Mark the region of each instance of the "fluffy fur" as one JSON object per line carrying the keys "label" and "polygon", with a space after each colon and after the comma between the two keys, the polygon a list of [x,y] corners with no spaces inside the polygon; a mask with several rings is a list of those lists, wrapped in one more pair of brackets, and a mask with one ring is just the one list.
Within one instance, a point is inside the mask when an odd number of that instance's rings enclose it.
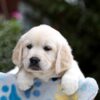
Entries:
{"label": "fluffy fur", "polygon": [[[47,25],[42,25],[35,27],[30,30],[21,37],[18,42],[13,52],[12,60],[15,65],[18,66],[19,70],[17,74],[17,82],[19,89],[24,90],[22,91],[29,89],[34,83],[34,79],[37,78],[38,78],[44,81],[47,81],[53,77],[61,77],[61,84],[63,88],[65,93],[68,95],[70,95],[77,91],[77,90],[79,87],[79,81],[80,79],[84,79],[84,76],[80,70],[77,63],[74,59],[72,54],[71,49],[67,41],[58,31]],[[41,69],[39,70],[35,70],[30,68],[30,58],[32,57],[36,57],[40,59],[38,66]],[[29,49],[28,46],[31,45],[31,46]],[[47,50],[44,49],[46,48]],[[33,65],[32,67],[34,67]]]}

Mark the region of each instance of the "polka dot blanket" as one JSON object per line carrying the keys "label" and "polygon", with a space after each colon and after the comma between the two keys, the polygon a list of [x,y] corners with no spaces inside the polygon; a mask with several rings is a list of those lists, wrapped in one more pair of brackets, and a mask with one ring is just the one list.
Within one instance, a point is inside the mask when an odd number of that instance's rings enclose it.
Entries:
{"label": "polka dot blanket", "polygon": [[48,82],[44,82],[40,80],[36,79],[34,84],[33,88],[30,89],[26,91],[21,91],[17,88],[16,79],[15,75],[8,74],[2,73],[0,73],[0,100],[93,100],[97,94],[98,90],[98,86],[96,82],[93,78],[87,78],[83,81],[81,83],[81,81],[79,82],[80,86],[78,87],[80,87],[78,91],[74,94],[72,96],[68,96],[65,94],[63,92],[60,85],[60,79],[54,78],[52,79]]}

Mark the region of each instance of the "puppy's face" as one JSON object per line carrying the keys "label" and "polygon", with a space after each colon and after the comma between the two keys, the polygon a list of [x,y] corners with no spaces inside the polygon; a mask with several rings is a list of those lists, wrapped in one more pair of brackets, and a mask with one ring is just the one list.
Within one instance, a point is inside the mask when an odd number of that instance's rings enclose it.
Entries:
{"label": "puppy's face", "polygon": [[[33,28],[21,37],[14,50],[13,55],[13,61],[17,66],[22,67],[27,71],[32,72],[37,71],[41,71],[45,72],[53,68],[55,69],[55,72],[59,73],[61,70],[65,71],[63,70],[67,69],[72,59],[71,50],[67,42],[62,36],[59,32],[50,27],[46,25],[41,25],[37,27],[35,27]],[[66,59],[66,63],[65,61]],[[61,57],[62,56],[64,57]],[[61,61],[62,60],[64,61]]]}
{"label": "puppy's face", "polygon": [[56,43],[54,41],[53,37],[48,35],[46,34],[48,33],[42,32],[35,32],[31,31],[25,35],[24,38],[23,45],[24,43],[22,58],[22,63],[24,68],[30,71],[46,71],[50,69],[53,65],[56,59],[57,47]]}

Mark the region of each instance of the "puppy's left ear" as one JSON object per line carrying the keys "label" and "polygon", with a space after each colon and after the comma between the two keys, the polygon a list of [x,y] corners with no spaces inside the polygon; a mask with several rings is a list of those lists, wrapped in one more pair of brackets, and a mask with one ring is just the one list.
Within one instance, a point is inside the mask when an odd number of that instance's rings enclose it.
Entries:
{"label": "puppy's left ear", "polygon": [[71,66],[73,60],[73,56],[71,50],[71,49],[67,41],[68,40],[63,39],[65,40],[61,43],[60,44],[58,48],[57,56],[56,65],[56,74],[59,74],[69,69]]}
{"label": "puppy's left ear", "polygon": [[19,67],[21,67],[21,63],[22,55],[22,51],[23,47],[22,49],[22,43],[21,39],[20,39],[17,44],[13,51],[12,58],[13,63]]}

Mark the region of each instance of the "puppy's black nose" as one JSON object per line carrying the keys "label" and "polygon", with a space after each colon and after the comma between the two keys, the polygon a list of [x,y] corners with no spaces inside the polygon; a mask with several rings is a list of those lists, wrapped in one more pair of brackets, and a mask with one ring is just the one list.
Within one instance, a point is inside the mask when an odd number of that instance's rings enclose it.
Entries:
{"label": "puppy's black nose", "polygon": [[30,59],[30,63],[33,65],[37,65],[40,61],[41,60],[37,57],[31,57]]}

